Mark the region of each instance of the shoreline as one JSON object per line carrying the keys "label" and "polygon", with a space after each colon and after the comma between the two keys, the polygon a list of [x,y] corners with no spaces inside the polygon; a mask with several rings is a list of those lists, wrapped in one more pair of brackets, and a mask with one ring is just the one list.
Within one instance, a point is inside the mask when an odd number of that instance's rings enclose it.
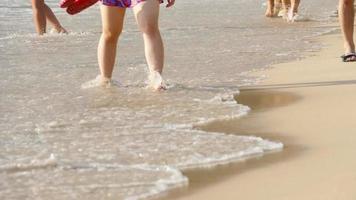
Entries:
{"label": "shoreline", "polygon": [[178,199],[182,200],[197,199],[302,199],[334,199],[351,200],[356,199],[356,192],[352,189],[356,187],[356,159],[351,158],[356,152],[352,142],[356,140],[356,126],[352,126],[356,118],[356,66],[352,63],[342,63],[338,57],[343,52],[341,34],[333,34],[319,37],[319,41],[326,45],[321,51],[302,60],[274,65],[273,68],[256,73],[256,75],[267,74],[268,78],[255,86],[241,89],[241,93],[236,98],[239,103],[250,106],[252,110],[248,115],[238,119],[221,122],[215,122],[200,128],[204,130],[222,132],[229,134],[251,135],[282,142],[286,147],[280,152],[272,153],[248,160],[210,169],[200,169],[183,172],[190,180],[189,186],[172,192],[162,199]]}

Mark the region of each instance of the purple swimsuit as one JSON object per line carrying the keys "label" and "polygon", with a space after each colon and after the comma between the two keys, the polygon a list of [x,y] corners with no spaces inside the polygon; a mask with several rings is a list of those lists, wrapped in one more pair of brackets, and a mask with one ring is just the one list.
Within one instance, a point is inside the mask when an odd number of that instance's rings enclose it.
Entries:
{"label": "purple swimsuit", "polygon": [[[138,4],[139,3],[146,1],[144,0],[99,0],[104,4],[102,5],[110,6],[114,6],[124,8],[131,8]],[[163,0],[157,0],[161,3],[163,3]]]}

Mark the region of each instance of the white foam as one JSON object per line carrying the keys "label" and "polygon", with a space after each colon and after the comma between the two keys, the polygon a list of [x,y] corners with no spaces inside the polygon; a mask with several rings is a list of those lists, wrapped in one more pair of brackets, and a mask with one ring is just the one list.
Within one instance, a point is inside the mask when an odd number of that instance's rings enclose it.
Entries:
{"label": "white foam", "polygon": [[215,133],[209,132],[208,134],[214,134],[219,137],[223,136],[224,137],[231,138],[232,141],[237,139],[243,141],[247,143],[251,142],[255,144],[250,147],[243,150],[234,152],[226,153],[225,155],[221,155],[217,154],[216,156],[212,155],[207,157],[201,157],[200,155],[198,159],[192,159],[185,162],[181,162],[176,165],[179,169],[184,170],[198,168],[209,168],[214,167],[218,165],[222,165],[226,164],[245,160],[256,156],[260,156],[264,153],[272,151],[277,151],[283,149],[283,144],[279,142],[274,142],[262,139],[263,138],[248,136],[243,136],[227,135],[219,133]]}
{"label": "white foam", "polygon": [[0,40],[10,40],[18,38],[34,38],[38,37],[38,35],[33,33],[29,34],[17,33],[13,33],[6,36],[2,37],[0,37]]}
{"label": "white foam", "polygon": [[35,39],[49,38],[62,37],[75,37],[90,36],[95,34],[91,32],[76,32],[62,33],[58,33],[53,29],[51,29],[48,34],[45,34],[41,36],[35,33],[12,33],[6,36],[0,37],[0,40],[4,40],[21,39],[23,38],[28,39],[26,38]]}
{"label": "white foam", "polygon": [[101,75],[99,75],[94,79],[89,81],[82,84],[81,87],[83,89],[88,89],[98,87],[103,87],[105,88],[116,87],[114,86],[118,87],[122,85],[117,81],[113,79],[110,79],[101,77]]}
{"label": "white foam", "polygon": [[[188,178],[183,175],[180,170],[168,166],[149,166],[149,169],[152,170],[152,167],[156,170],[166,171],[171,173],[171,176],[167,179],[161,179],[157,180],[155,184],[156,186],[147,193],[146,194],[136,195],[125,198],[127,200],[133,200],[146,199],[150,197],[157,196],[172,189],[188,185]],[[147,169],[147,165],[142,168]],[[137,167],[141,167],[143,166],[139,166]]]}
{"label": "white foam", "polygon": [[59,32],[54,28],[52,28],[49,32],[49,34],[56,35],[66,35],[69,34],[63,31],[65,30],[60,30]]}
{"label": "white foam", "polygon": [[42,160],[36,159],[17,161],[13,161],[13,163],[2,165],[0,165],[0,172],[11,172],[16,171],[14,172],[22,171],[26,171],[35,169],[51,167],[55,167],[57,165],[57,161],[54,155],[52,153],[49,157],[49,158]]}

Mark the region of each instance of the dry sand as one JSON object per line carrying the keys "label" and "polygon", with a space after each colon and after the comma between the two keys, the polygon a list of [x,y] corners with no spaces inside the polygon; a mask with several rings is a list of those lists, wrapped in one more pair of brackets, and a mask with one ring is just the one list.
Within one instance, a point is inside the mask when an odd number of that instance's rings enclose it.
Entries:
{"label": "dry sand", "polygon": [[270,139],[282,141],[285,145],[285,149],[281,152],[274,153],[241,163],[211,169],[186,172],[190,179],[189,187],[169,196],[168,199],[192,200],[286,200],[356,200],[356,63],[342,63],[339,57],[343,51],[341,34],[325,36],[320,40],[327,46],[323,50],[315,55],[303,60],[290,63],[275,65],[272,69],[260,73],[268,75],[268,79],[253,87],[241,89],[241,93],[237,98],[240,103],[251,106],[253,110],[249,115],[241,119],[215,123],[202,128],[208,130],[259,136]]}

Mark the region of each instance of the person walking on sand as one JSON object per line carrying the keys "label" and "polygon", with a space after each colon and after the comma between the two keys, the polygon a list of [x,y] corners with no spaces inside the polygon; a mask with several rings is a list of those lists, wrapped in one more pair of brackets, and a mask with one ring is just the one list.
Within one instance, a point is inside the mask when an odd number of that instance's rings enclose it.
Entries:
{"label": "person walking on sand", "polygon": [[273,17],[275,16],[274,12],[275,14],[275,1],[273,0],[267,0],[267,8],[265,14],[266,17]]}
{"label": "person walking on sand", "polygon": [[290,3],[291,1],[291,6],[289,10],[288,9],[287,20],[289,22],[293,22],[298,21],[299,17],[298,13],[300,2],[300,0],[291,0]]}
{"label": "person walking on sand", "polygon": [[275,16],[286,18],[288,10],[290,6],[290,0],[267,0],[267,8],[265,14],[266,17],[277,17]]}
{"label": "person walking on sand", "polygon": [[[102,86],[106,86],[110,85],[115,62],[118,39],[123,29],[123,24],[126,8],[132,8],[139,29],[143,35],[145,56],[149,69],[149,86],[155,90],[162,90],[166,89],[161,76],[163,70],[164,60],[164,48],[158,24],[160,4],[163,3],[163,0],[101,0],[102,5],[100,5],[102,25],[102,32],[98,46],[98,61],[100,69],[100,74],[95,81]],[[167,0],[166,8],[174,5],[175,0]]]}
{"label": "person walking on sand", "polygon": [[51,24],[56,32],[59,33],[67,33],[67,31],[63,28],[58,20],[50,8],[45,4],[44,0],[31,0],[32,7],[33,13],[33,17],[36,29],[36,31],[39,35],[43,35],[46,31],[46,21],[48,20]]}
{"label": "person walking on sand", "polygon": [[342,31],[344,39],[344,43],[345,53],[343,56],[341,56],[343,62],[355,62],[356,60],[355,46],[353,37],[354,31],[354,14],[355,16],[354,9],[354,0],[339,0],[339,9],[338,11],[340,24]]}

